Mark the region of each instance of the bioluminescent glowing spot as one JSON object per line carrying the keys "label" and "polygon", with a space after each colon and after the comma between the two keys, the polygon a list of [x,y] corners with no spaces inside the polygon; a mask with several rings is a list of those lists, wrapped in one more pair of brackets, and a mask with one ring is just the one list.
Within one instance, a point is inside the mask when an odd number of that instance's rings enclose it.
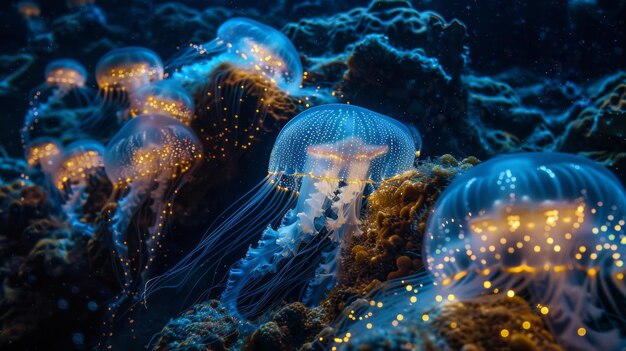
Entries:
{"label": "bioluminescent glowing spot", "polygon": [[207,43],[199,45],[191,45],[180,57],[171,62],[170,67],[178,70],[173,73],[173,78],[192,85],[196,82],[205,80],[209,73],[222,63],[227,63],[240,69],[256,72],[260,78],[273,82],[281,89],[288,92],[295,92],[301,86],[303,70],[298,52],[288,38],[279,31],[271,27],[247,18],[232,18],[223,23],[219,28],[215,39]]}
{"label": "bioluminescent glowing spot", "polygon": [[131,115],[135,116],[143,114],[158,114],[168,116],[178,120],[188,126],[194,115],[194,103],[192,98],[176,81],[170,80],[162,80],[157,82],[140,87],[132,97],[130,111]]}
{"label": "bioluminescent glowing spot", "polygon": [[41,9],[39,5],[35,2],[31,1],[21,1],[17,3],[16,7],[19,13],[26,19],[28,19],[41,16]]}
{"label": "bioluminescent glowing spot", "polygon": [[124,270],[125,289],[128,289],[134,278],[131,273],[128,251],[126,245],[126,231],[137,210],[147,201],[151,200],[150,210],[154,217],[153,223],[147,228],[148,235],[142,242],[146,253],[139,264],[140,272],[147,272],[159,249],[161,237],[165,235],[166,218],[172,212],[172,201],[179,188],[188,180],[189,176],[202,159],[202,147],[196,136],[187,126],[172,118],[159,115],[149,114],[136,117],[126,123],[122,128],[109,142],[106,148],[104,159],[106,174],[117,189],[125,189],[125,194],[117,203],[117,208],[110,223],[110,228],[116,250]]}
{"label": "bioluminescent glowing spot", "polygon": [[104,171],[104,147],[101,143],[91,140],[78,140],[67,146],[63,151],[58,166],[55,170],[52,178],[55,185],[61,194],[63,211],[68,217],[68,221],[74,231],[90,237],[93,233],[94,229],[81,221],[82,213],[82,209],[87,199],[88,194],[85,193],[91,178]]}
{"label": "bioluminescent glowing spot", "polygon": [[[476,166],[454,180],[441,195],[429,219],[423,243],[425,261],[430,278],[422,275],[392,284],[372,298],[386,307],[377,311],[372,307],[364,313],[373,313],[367,322],[378,328],[391,328],[395,314],[418,316],[424,314],[434,303],[475,298],[484,294],[500,293],[510,297],[521,294],[544,315],[560,343],[568,348],[618,350],[626,346],[626,339],[620,326],[626,316],[622,305],[626,294],[624,259],[626,252],[626,235],[624,228],[626,217],[626,192],[617,178],[601,165],[581,156],[559,153],[521,153],[497,157]],[[364,323],[357,321],[349,329],[353,336],[365,330]],[[359,311],[354,317],[362,316],[364,311]],[[432,278],[434,286],[427,287]]]}
{"label": "bioluminescent glowing spot", "polygon": [[[223,258],[241,250],[249,243],[250,236],[262,232],[261,238],[256,246],[249,249],[245,257],[231,269],[226,287],[222,294],[222,302],[232,313],[245,321],[257,316],[264,307],[281,302],[286,297],[299,291],[298,298],[314,306],[333,284],[340,269],[337,255],[352,236],[359,234],[361,203],[367,188],[374,186],[381,180],[409,170],[413,165],[417,150],[411,133],[403,124],[391,118],[356,106],[331,104],[319,106],[303,112],[290,121],[283,129],[275,142],[270,158],[267,178],[244,197],[248,200],[222,224],[210,230],[199,246],[169,274],[151,282],[147,293],[171,282],[172,276],[182,275],[187,279],[201,265],[209,271],[220,264]],[[284,214],[276,230],[271,226]]]}
{"label": "bioluminescent glowing spot", "polygon": [[98,62],[96,66],[96,79],[100,90],[104,92],[105,96],[117,92],[125,92],[131,97],[140,87],[162,79],[164,74],[163,64],[159,56],[153,51],[149,49],[141,47],[125,47],[114,49],[105,54]]}

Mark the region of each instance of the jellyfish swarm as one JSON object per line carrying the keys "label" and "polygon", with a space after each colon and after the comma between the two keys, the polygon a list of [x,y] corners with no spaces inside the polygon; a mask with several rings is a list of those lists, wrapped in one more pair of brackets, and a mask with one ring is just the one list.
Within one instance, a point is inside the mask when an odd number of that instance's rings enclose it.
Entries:
{"label": "jellyfish swarm", "polygon": [[303,71],[299,56],[295,48],[288,38],[276,29],[252,20],[244,18],[232,18],[223,23],[218,29],[217,38],[207,43],[200,45],[192,45],[178,57],[170,62],[168,66],[176,69],[173,73],[172,77],[187,86],[191,86],[204,83],[208,75],[218,66],[225,62],[238,68],[256,72],[261,78],[273,82],[282,90],[289,92],[295,92],[301,85]]}
{"label": "jellyfish swarm", "polygon": [[623,257],[626,252],[626,237],[624,230],[626,191],[614,175],[597,163],[580,156],[558,153],[522,153],[498,157],[478,165],[454,180],[441,195],[426,227],[423,248],[427,271],[408,278],[383,283],[367,302],[348,307],[339,323],[342,332],[336,341],[346,337],[349,343],[359,343],[363,334],[375,330],[384,334],[398,328],[427,326],[435,304],[476,298],[484,294],[503,293],[510,297],[517,295],[525,297],[544,315],[561,344],[570,349],[593,349],[618,350],[625,346],[623,323],[625,316],[623,306],[625,295]]}
{"label": "jellyfish swarm", "polygon": [[149,49],[141,47],[124,47],[111,50],[100,58],[96,66],[96,78],[100,91],[103,93],[105,101],[109,101],[115,98],[118,103],[124,103],[126,98],[131,97],[140,87],[162,79],[164,74],[163,64],[159,56],[153,51]]}
{"label": "jellyfish swarm", "polygon": [[170,117],[146,113],[127,122],[108,144],[105,151],[104,162],[107,175],[116,188],[127,193],[117,202],[117,208],[110,222],[110,229],[115,247],[123,268],[125,288],[129,288],[134,277],[131,273],[130,259],[126,245],[126,231],[137,210],[147,201],[151,200],[150,211],[154,217],[152,225],[147,228],[148,237],[143,240],[146,251],[145,262],[138,262],[139,272],[147,272],[157,253],[167,217],[172,212],[172,201],[179,188],[186,182],[194,169],[202,160],[202,148],[195,134],[185,125]]}
{"label": "jellyfish swarm", "polygon": [[194,105],[192,97],[175,81],[171,80],[163,80],[139,87],[131,100],[130,114],[134,117],[143,114],[157,114],[171,117],[178,120],[184,124],[189,125],[194,115]]}
{"label": "jellyfish swarm", "polygon": [[30,93],[31,99],[29,103],[30,107],[26,115],[22,135],[23,143],[28,144],[30,137],[30,133],[35,129],[40,117],[49,111],[61,108],[84,108],[92,104],[95,98],[95,94],[85,85],[87,78],[87,72],[83,65],[72,59],[60,59],[50,62],[45,69],[45,82]]}
{"label": "jellyfish swarm", "polygon": [[[264,307],[275,305],[294,292],[313,306],[334,282],[336,272],[340,270],[336,257],[352,236],[361,233],[358,226],[364,190],[368,185],[373,185],[385,178],[404,172],[412,167],[416,152],[412,136],[405,126],[390,118],[356,106],[331,104],[319,106],[303,112],[290,121],[279,134],[270,157],[268,177],[261,183],[255,195],[245,195],[251,199],[233,213],[226,221],[209,232],[198,248],[165,277],[150,282],[148,290],[159,289],[174,273],[188,277],[193,276],[189,271],[209,264],[218,266],[224,257],[238,251],[249,242],[249,235],[276,219],[266,217],[273,212],[272,216],[285,215],[277,229],[267,226],[263,232],[257,246],[249,249],[245,257],[231,269],[226,287],[222,294],[222,303],[235,315],[245,321],[257,317]],[[281,201],[277,193],[288,193],[289,201]],[[302,283],[309,282],[306,293],[302,293]],[[321,262],[316,271],[312,262]]]}
{"label": "jellyfish swarm", "polygon": [[69,223],[74,233],[90,237],[93,235],[94,229],[89,225],[81,221],[82,215],[82,210],[88,197],[87,188],[93,177],[104,170],[104,146],[99,142],[92,140],[78,140],[65,148],[61,156],[58,167],[54,170],[53,177],[54,182],[61,195],[63,212],[67,215]]}

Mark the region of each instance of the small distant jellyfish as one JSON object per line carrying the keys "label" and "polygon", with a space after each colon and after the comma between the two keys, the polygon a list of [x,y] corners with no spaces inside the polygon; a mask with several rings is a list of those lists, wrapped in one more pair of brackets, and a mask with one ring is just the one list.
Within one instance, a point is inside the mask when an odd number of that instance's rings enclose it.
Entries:
{"label": "small distant jellyfish", "polygon": [[58,167],[58,162],[61,156],[62,150],[62,146],[56,139],[52,138],[41,137],[34,140],[29,143],[26,148],[26,160],[29,168],[39,167],[47,176],[51,176],[52,172]]}
{"label": "small distant jellyfish", "polygon": [[109,142],[106,148],[104,159],[106,174],[116,188],[124,192],[123,197],[118,200],[116,210],[110,222],[110,229],[117,254],[124,270],[124,285],[126,291],[131,288],[130,284],[143,278],[131,275],[130,259],[126,245],[126,231],[137,210],[146,202],[151,201],[150,209],[154,217],[153,223],[147,228],[147,237],[142,241],[146,252],[139,265],[141,273],[146,275],[160,247],[160,240],[164,235],[166,220],[172,211],[172,201],[179,188],[188,180],[190,175],[202,159],[202,146],[192,130],[175,119],[163,115],[148,114],[136,117],[126,123],[123,127]]}
{"label": "small distant jellyfish", "polygon": [[131,100],[130,114],[133,116],[144,114],[158,114],[168,116],[178,120],[188,126],[194,115],[194,104],[193,99],[176,81],[168,80],[163,80],[143,86],[137,90]]}
{"label": "small distant jellyfish", "polygon": [[85,108],[94,102],[95,95],[91,89],[86,86],[87,76],[87,72],[84,66],[78,62],[72,59],[59,59],[51,62],[46,66],[44,74],[45,82],[41,85],[33,90],[31,94],[30,106],[25,118],[22,135],[24,143],[28,143],[30,136],[29,134],[42,115],[61,106],[64,108]]}
{"label": "small distant jellyfish", "polygon": [[226,21],[218,28],[217,37],[208,43],[197,45],[192,45],[179,57],[171,62],[169,66],[177,70],[173,73],[173,78],[189,84],[204,80],[209,73],[222,63],[227,63],[236,67],[254,72],[260,77],[274,83],[283,91],[294,92],[301,87],[303,71],[302,65],[297,51],[289,39],[278,30],[253,20],[245,18],[233,18]]}
{"label": "small distant jellyfish", "polygon": [[114,95],[127,94],[129,98],[142,86],[161,80],[164,74],[163,64],[159,56],[153,51],[149,49],[141,47],[122,47],[124,48],[113,49],[100,58],[96,66],[96,78],[98,86],[108,100]]}
{"label": "small distant jellyfish", "polygon": [[54,39],[53,34],[43,18],[41,16],[41,8],[35,1],[19,1],[16,6],[17,10],[26,23],[28,34],[28,44],[36,49],[48,52],[52,51],[54,43]]}
{"label": "small distant jellyfish", "polygon": [[104,146],[99,142],[92,140],[79,140],[72,143],[65,148],[61,156],[58,167],[54,170],[53,180],[62,197],[62,204],[63,212],[67,215],[69,223],[73,231],[82,235],[89,237],[93,235],[94,229],[88,224],[81,222],[83,205],[84,206],[88,196],[86,191],[91,179],[104,171]]}
{"label": "small distant jellyfish", "polygon": [[398,315],[413,325],[429,321],[429,313],[435,304],[472,299],[487,294],[520,295],[527,299],[545,318],[560,343],[568,349],[588,349],[619,350],[626,346],[626,338],[620,329],[626,316],[623,304],[626,293],[624,278],[626,191],[614,175],[599,164],[578,155],[548,152],[544,153],[521,153],[497,157],[474,167],[454,180],[439,197],[425,229],[423,250],[427,271],[402,280],[389,282],[373,295],[367,308],[352,308],[356,311],[342,321],[349,325],[346,332],[354,336],[352,342],[358,343],[359,335],[370,329],[380,330],[404,326]]}
{"label": "small distant jellyfish", "polygon": [[[263,230],[261,238],[255,247],[250,247],[245,257],[231,269],[226,287],[221,296],[222,303],[236,316],[245,322],[253,319],[269,304],[276,304],[296,290],[303,289],[301,298],[310,305],[316,305],[334,283],[337,275],[341,270],[337,257],[354,235],[359,235],[361,204],[367,188],[371,188],[384,179],[409,170],[413,165],[416,153],[416,146],[409,130],[398,121],[357,106],[329,104],[316,107],[302,113],[290,121],[279,134],[271,153],[267,178],[255,189],[245,196],[248,200],[221,225],[210,231],[198,248],[167,275],[151,282],[147,288],[155,290],[170,283],[173,275],[180,274],[190,277],[190,271],[202,265],[217,265],[226,256],[245,248],[251,234]],[[280,223],[275,230],[271,223]],[[276,221],[284,214],[282,221]]]}

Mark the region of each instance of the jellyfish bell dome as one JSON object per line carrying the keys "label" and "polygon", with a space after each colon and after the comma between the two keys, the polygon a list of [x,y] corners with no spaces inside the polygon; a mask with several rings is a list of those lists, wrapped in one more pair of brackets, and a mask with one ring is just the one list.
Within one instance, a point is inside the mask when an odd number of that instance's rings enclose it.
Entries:
{"label": "jellyfish bell dome", "polygon": [[105,151],[104,160],[106,173],[109,179],[114,183],[126,182],[131,183],[136,180],[149,178],[155,175],[176,178],[186,172],[200,161],[202,157],[202,150],[201,143],[192,130],[177,120],[166,116],[154,114],[144,114],[136,117],[127,122],[122,128],[108,143]]}
{"label": "jellyfish bell dome", "polygon": [[153,51],[149,49],[141,47],[122,47],[124,48],[113,49],[100,58],[96,66],[96,79],[99,87],[103,90],[125,90],[131,93],[141,86],[162,79],[164,74],[163,64],[159,56]]}
{"label": "jellyfish bell dome", "polygon": [[622,267],[621,255],[625,254],[624,223],[626,216],[626,192],[617,178],[601,165],[581,156],[561,153],[518,153],[494,158],[473,168],[452,182],[442,194],[428,223],[424,243],[424,254],[427,259],[427,268],[436,279],[445,284],[469,274],[493,271],[495,267],[507,274],[530,274],[538,272],[557,272],[567,270],[579,270],[591,275],[606,267]]}
{"label": "jellyfish bell dome", "polygon": [[260,72],[272,80],[282,89],[288,91],[298,88],[302,81],[303,68],[297,51],[289,39],[279,31],[269,26],[247,18],[232,18],[223,23],[218,29],[217,38],[218,44],[223,43],[228,50],[238,55],[241,62],[246,64],[252,69]]}
{"label": "jellyfish bell dome", "polygon": [[56,169],[62,153],[62,144],[55,139],[47,137],[40,137],[30,142],[26,147],[26,160],[30,168],[39,165],[44,172],[49,173]]}
{"label": "jellyfish bell dome", "polygon": [[158,114],[168,116],[178,120],[185,124],[189,124],[193,118],[194,108],[194,104],[193,99],[187,91],[175,81],[171,80],[162,80],[140,87],[131,101],[131,115],[136,116],[142,114]]}
{"label": "jellyfish bell dome", "polygon": [[347,182],[377,182],[404,172],[412,168],[416,154],[415,138],[405,125],[394,119],[358,106],[338,104],[327,104],[308,109],[292,119],[281,131],[271,153],[268,172],[275,177],[274,181],[279,181],[281,177],[297,177],[305,175],[322,178],[328,177]]}
{"label": "jellyfish bell dome", "polygon": [[68,145],[64,150],[60,161],[58,167],[54,173],[54,183],[59,189],[63,188],[65,183],[83,179],[93,174],[104,166],[103,158],[104,152],[104,147],[101,143],[94,140],[78,140]]}
{"label": "jellyfish bell dome", "polygon": [[50,86],[57,86],[68,90],[74,87],[81,87],[85,86],[87,75],[87,71],[84,66],[77,61],[72,59],[59,59],[51,62],[45,67],[45,76],[46,84]]}

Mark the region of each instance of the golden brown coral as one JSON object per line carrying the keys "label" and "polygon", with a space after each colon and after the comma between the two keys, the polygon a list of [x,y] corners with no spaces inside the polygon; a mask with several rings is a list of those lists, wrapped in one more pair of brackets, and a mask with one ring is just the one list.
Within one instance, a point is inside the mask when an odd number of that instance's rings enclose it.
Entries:
{"label": "golden brown coral", "polygon": [[466,350],[526,350],[559,351],[563,349],[556,343],[553,335],[547,330],[541,317],[532,311],[526,301],[517,296],[509,297],[502,295],[488,295],[473,300],[446,304],[433,314],[434,318],[430,324],[434,329],[438,337],[443,338],[450,348]]}
{"label": "golden brown coral", "polygon": [[444,155],[435,160],[420,164],[418,168],[384,181],[379,186],[368,198],[367,217],[362,226],[363,235],[354,238],[352,245],[344,253],[341,264],[342,272],[339,283],[330,293],[324,305],[332,317],[344,307],[346,302],[354,295],[363,296],[382,281],[404,277],[415,273],[422,267],[421,254],[422,235],[431,209],[440,193],[455,176],[479,162],[475,157],[458,160],[450,155]]}

